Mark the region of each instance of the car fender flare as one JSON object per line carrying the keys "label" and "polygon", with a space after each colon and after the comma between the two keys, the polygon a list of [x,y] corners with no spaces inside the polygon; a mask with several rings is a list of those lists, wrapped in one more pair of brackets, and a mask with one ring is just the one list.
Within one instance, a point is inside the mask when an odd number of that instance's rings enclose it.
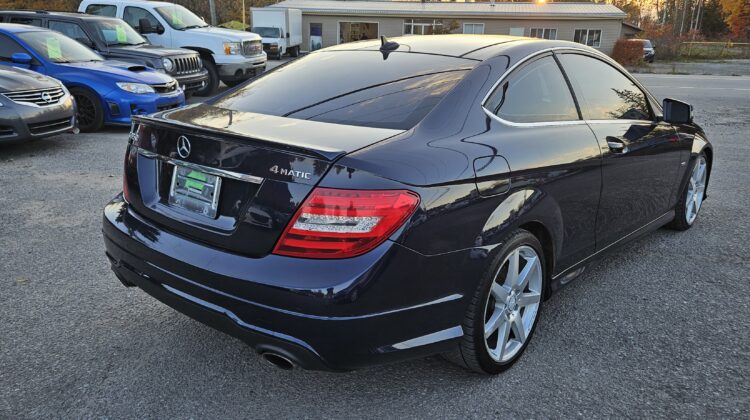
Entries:
{"label": "car fender flare", "polygon": [[215,60],[213,56],[213,51],[207,48],[202,47],[188,46],[181,46],[180,48],[191,50],[196,52],[199,53],[200,57],[203,58],[205,57],[212,61],[215,65]]}
{"label": "car fender flare", "polygon": [[[499,204],[486,220],[477,238],[476,245],[487,246],[499,245],[507,233],[530,223],[536,223],[542,225],[549,235],[552,241],[550,245],[553,251],[551,264],[555,266],[559,250],[562,249],[563,225],[562,213],[558,204],[552,197],[537,189],[528,188],[514,191],[507,194],[506,198]],[[545,238],[538,238],[542,243]]]}

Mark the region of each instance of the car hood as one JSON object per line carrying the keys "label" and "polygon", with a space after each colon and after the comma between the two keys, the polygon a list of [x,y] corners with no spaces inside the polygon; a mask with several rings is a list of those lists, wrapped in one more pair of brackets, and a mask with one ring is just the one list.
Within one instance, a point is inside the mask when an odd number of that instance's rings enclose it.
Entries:
{"label": "car hood", "polygon": [[158,84],[167,83],[173,79],[169,76],[164,74],[140,65],[112,60],[104,60],[106,61],[71,63],[60,63],[61,66],[88,72],[95,72],[100,73],[118,81],[130,81],[151,84]]}
{"label": "car hood", "polygon": [[0,93],[18,91],[30,90],[57,87],[61,84],[56,80],[38,73],[29,70],[6,66],[0,66]]}
{"label": "car hood", "polygon": [[258,40],[262,39],[258,35],[253,33],[217,27],[206,27],[202,28],[195,28],[186,30],[193,33],[201,33],[212,36],[223,41],[233,41],[237,42]]}
{"label": "car hood", "polygon": [[278,43],[280,40],[280,38],[272,37],[262,37],[262,43],[265,44],[274,43]]}
{"label": "car hood", "polygon": [[144,44],[143,45],[123,46],[109,47],[110,55],[121,57],[135,57],[156,58],[191,55],[197,55],[194,51],[185,49],[175,48],[168,48],[154,45]]}

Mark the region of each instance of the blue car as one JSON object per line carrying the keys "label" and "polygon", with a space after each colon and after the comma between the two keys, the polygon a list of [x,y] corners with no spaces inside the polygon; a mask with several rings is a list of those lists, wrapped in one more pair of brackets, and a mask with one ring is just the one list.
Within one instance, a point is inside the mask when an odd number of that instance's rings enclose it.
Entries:
{"label": "blue car", "polygon": [[147,67],[117,61],[105,60],[99,55],[82,44],[58,32],[30,26],[11,24],[0,24],[0,64],[30,69],[60,79],[76,99],[78,111],[78,125],[81,131],[90,132],[99,130],[104,124],[130,124],[131,116],[149,114],[185,105],[184,93],[172,77]]}

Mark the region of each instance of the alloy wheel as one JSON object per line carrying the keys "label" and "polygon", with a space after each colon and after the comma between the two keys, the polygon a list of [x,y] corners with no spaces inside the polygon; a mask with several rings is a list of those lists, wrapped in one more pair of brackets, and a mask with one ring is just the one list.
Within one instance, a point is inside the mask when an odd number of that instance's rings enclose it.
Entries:
{"label": "alloy wheel", "polygon": [[505,362],[513,358],[523,347],[534,325],[539,307],[542,291],[542,278],[543,274],[540,259],[537,253],[532,247],[524,245],[517,248],[510,253],[501,266],[500,270],[493,282],[485,307],[484,335],[486,348],[492,358],[497,362]]}
{"label": "alloy wheel", "polygon": [[707,162],[704,156],[700,156],[698,161],[695,166],[691,175],[689,182],[686,200],[686,221],[691,225],[696,219],[704,198],[707,172]]}

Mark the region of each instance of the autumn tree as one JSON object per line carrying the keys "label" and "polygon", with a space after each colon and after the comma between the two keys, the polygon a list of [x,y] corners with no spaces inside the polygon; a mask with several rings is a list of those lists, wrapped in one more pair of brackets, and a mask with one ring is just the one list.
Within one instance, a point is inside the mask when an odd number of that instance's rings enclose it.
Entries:
{"label": "autumn tree", "polygon": [[726,14],[725,20],[732,34],[735,39],[744,39],[748,37],[748,31],[750,28],[750,0],[720,0],[723,9]]}

